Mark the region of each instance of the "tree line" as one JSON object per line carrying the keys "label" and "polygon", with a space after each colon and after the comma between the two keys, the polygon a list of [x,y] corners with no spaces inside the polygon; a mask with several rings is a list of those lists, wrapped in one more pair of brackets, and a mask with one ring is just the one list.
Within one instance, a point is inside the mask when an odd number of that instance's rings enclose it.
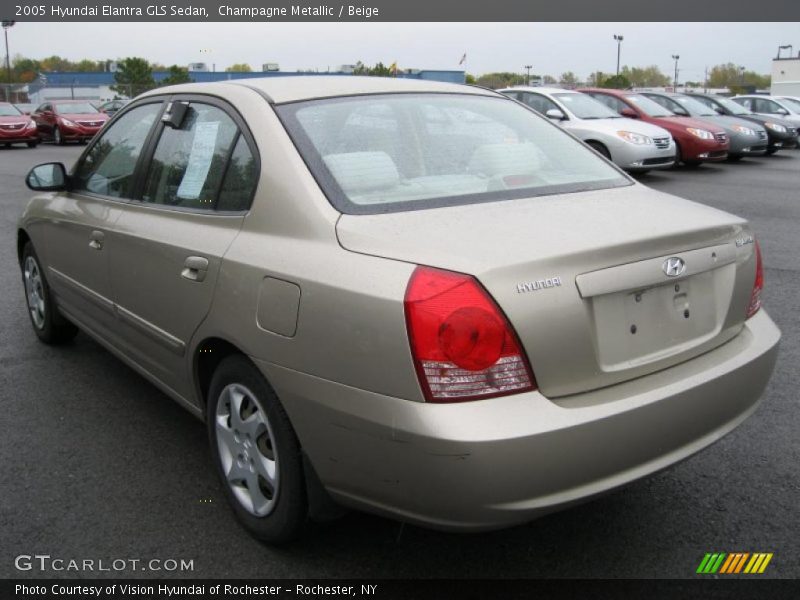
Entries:
{"label": "tree line", "polygon": [[[549,75],[531,75],[531,79],[541,80],[545,85],[559,84],[569,88],[584,84],[595,87],[626,89],[634,87],[667,87],[673,84],[673,77],[664,73],[655,65],[644,67],[631,67],[626,65],[621,68],[619,75],[595,71],[582,81],[573,71],[567,71],[556,77]],[[759,89],[768,88],[771,83],[771,76],[759,74],[753,71],[743,70],[732,62],[715,66],[708,71],[707,81],[679,81],[679,85],[694,87],[725,88],[735,90],[751,86]],[[527,84],[526,74],[511,72],[494,72],[476,76],[467,74],[467,83],[474,84],[495,89]]]}
{"label": "tree line", "polygon": [[[16,55],[11,63],[11,83],[31,83],[43,72],[93,72],[110,70],[112,63],[116,63],[115,86],[117,92],[129,95],[141,93],[158,86],[189,82],[193,81],[187,68],[177,65],[165,66],[159,63],[150,63],[145,58],[129,57],[118,61],[82,59],[74,61],[55,55],[40,59],[34,59]],[[626,65],[621,68],[619,76],[596,71],[591,73],[584,82],[572,71],[567,71],[556,77],[549,75],[532,75],[532,79],[540,80],[546,85],[560,84],[566,87],[574,87],[584,83],[592,86],[624,89],[634,87],[663,87],[673,84],[672,76],[664,73],[657,66],[633,67]],[[711,67],[706,81],[683,81],[679,83],[692,87],[728,88],[734,91],[745,87],[768,88],[771,81],[770,76],[742,69],[732,62]],[[467,73],[465,82],[495,89],[528,83],[526,75],[513,72],[493,72],[477,76]],[[371,67],[358,60],[354,73],[358,75],[391,76],[397,71],[396,63],[388,66],[380,62]],[[253,72],[248,63],[236,63],[226,68],[226,72]],[[153,77],[153,71],[168,71],[168,76],[157,84]]]}

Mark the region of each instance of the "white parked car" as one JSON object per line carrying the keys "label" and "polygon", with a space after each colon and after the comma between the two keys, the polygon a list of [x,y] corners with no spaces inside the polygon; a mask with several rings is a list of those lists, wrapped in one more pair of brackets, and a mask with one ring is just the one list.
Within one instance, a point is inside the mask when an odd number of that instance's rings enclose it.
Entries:
{"label": "white parked car", "polygon": [[671,167],[675,161],[677,148],[669,131],[655,125],[623,117],[594,98],[579,92],[557,88],[529,87],[515,87],[498,91],[523,103],[541,114],[559,122],[564,128],[627,171],[638,172]]}
{"label": "white parked car", "polygon": [[748,109],[752,112],[758,114],[779,117],[789,121],[800,126],[800,101],[792,97],[779,96],[741,95],[731,99]]}

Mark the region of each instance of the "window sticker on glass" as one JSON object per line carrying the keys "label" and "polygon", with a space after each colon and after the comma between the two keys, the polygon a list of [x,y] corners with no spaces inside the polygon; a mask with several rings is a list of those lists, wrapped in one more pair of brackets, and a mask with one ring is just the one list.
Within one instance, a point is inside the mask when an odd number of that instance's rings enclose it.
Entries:
{"label": "window sticker on glass", "polygon": [[220,125],[219,121],[197,123],[191,149],[187,168],[177,191],[177,197],[184,199],[197,199],[201,193],[210,169],[213,158],[218,130]]}

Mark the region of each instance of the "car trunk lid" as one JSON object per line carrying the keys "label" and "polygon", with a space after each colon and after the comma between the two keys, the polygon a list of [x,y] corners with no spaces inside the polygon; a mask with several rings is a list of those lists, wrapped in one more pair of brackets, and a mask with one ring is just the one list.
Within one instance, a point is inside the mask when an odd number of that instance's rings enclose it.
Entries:
{"label": "car trunk lid", "polygon": [[[531,361],[541,392],[554,398],[606,386],[671,366],[719,345],[737,334],[743,323],[755,273],[752,239],[745,221],[727,213],[647,189],[639,184],[624,188],[377,215],[342,215],[336,226],[341,245],[351,251],[471,274],[477,278],[498,303],[513,325]],[[681,258],[685,269],[673,277],[665,274],[665,262],[671,258]]]}

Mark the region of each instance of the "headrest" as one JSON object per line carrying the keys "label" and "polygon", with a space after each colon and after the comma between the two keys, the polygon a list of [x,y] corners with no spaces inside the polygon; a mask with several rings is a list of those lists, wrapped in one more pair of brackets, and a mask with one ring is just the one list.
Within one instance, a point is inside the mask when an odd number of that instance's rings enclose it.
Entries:
{"label": "headrest", "polygon": [[399,181],[399,174],[393,161],[387,153],[380,151],[373,151],[369,152],[359,152],[331,154],[324,157],[324,162],[344,192],[349,193],[359,193],[395,187]]}
{"label": "headrest", "polygon": [[540,151],[531,143],[499,143],[497,144],[488,144],[480,146],[475,150],[469,163],[469,171],[474,174],[490,177],[497,175],[524,174],[531,174],[540,169],[541,164]]}

